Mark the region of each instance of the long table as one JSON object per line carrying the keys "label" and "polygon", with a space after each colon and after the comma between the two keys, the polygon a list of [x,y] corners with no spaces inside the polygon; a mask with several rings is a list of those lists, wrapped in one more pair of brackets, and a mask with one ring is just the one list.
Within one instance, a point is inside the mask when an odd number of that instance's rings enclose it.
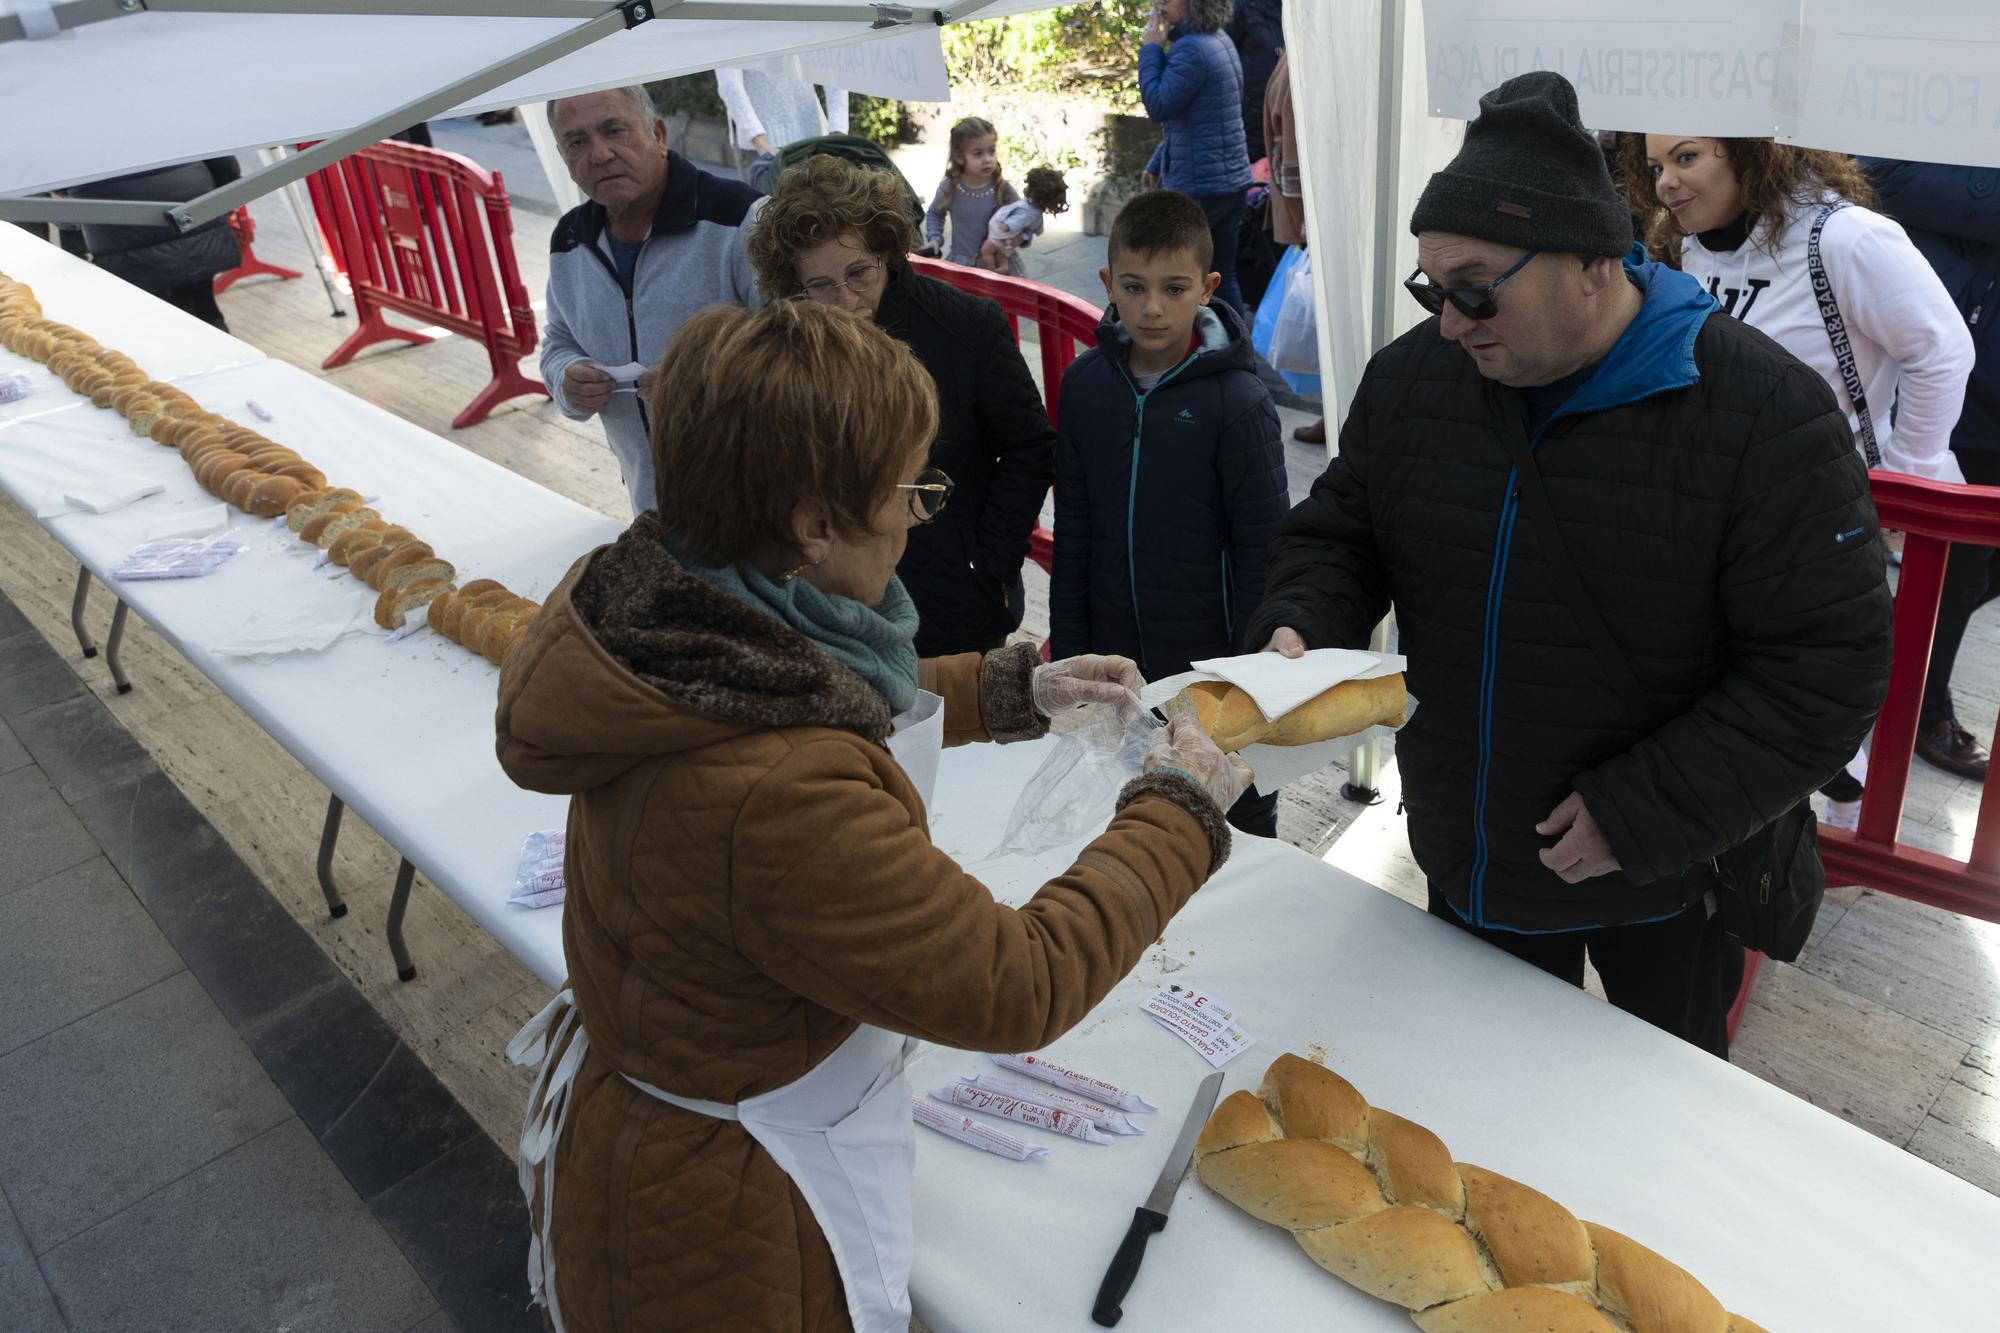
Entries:
{"label": "long table", "polygon": [[[918,1135],[916,1305],[936,1333],[1086,1327],[1094,1290],[1207,1065],[1136,1007],[1166,979],[1208,987],[1231,1003],[1258,1045],[1228,1065],[1224,1091],[1256,1085],[1268,1060],[1287,1050],[1322,1058],[1374,1101],[1428,1126],[1462,1159],[1517,1177],[1686,1266],[1732,1307],[1778,1331],[2000,1328],[2000,1201],[1820,1110],[1510,959],[1366,884],[1281,844],[1239,836],[1236,853],[1123,984],[1052,1052],[1098,1075],[1128,1083],[1162,1106],[1145,1136],[1098,1147],[1018,1129],[1052,1150],[1038,1163],[1008,1163],[927,1133]],[[325,578],[260,523],[235,517],[252,549],[206,580],[118,587],[135,610],[508,949],[552,986],[563,977],[558,915],[504,905],[523,836],[562,824],[563,802],[514,789],[493,759],[493,667],[425,635],[390,646],[372,632],[266,662],[216,654],[211,643],[237,625],[234,607],[279,606]],[[184,371],[184,388],[232,416],[253,399],[275,415],[264,429],[420,532],[466,572],[543,594],[578,554],[614,535],[617,525],[308,375],[243,350],[233,365]],[[1213,1197],[1190,1177],[1126,1304],[1126,1327],[1408,1329],[1407,1316],[1320,1273],[1290,1238]],[[173,452],[131,436],[117,417],[79,403],[56,384],[33,412],[0,424],[0,490],[30,508],[60,469],[155,470],[167,491],[118,513],[45,519],[54,537],[100,575],[174,508],[209,503]],[[1004,813],[1051,748],[1046,742],[947,751],[939,773],[932,836],[1011,903],[1024,902],[1076,849],[991,861]],[[71,315],[71,285],[107,279],[11,229],[0,228],[0,269],[34,284],[46,307],[151,368],[138,335],[182,317],[133,291]],[[980,1067],[980,1057],[933,1049],[915,1067],[919,1089]]]}

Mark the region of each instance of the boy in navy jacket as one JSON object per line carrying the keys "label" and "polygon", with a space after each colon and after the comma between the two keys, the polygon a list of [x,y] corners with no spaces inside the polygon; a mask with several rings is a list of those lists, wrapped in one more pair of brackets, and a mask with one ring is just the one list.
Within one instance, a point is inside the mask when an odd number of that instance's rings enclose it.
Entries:
{"label": "boy in navy jacket", "polygon": [[[1241,629],[1263,595],[1267,542],[1290,507],[1277,413],[1255,371],[1248,331],[1235,311],[1211,300],[1218,284],[1206,218],[1196,201],[1176,192],[1155,189],[1128,203],[1113,226],[1103,278],[1109,300],[1095,348],[1077,359],[1064,376],[1059,416],[1051,612],[1052,651],[1056,658],[1084,652],[1128,655],[1151,680],[1187,671],[1192,661],[1242,652]],[[1251,791],[1229,812],[1232,823],[1248,832],[1276,836],[1276,795]]]}

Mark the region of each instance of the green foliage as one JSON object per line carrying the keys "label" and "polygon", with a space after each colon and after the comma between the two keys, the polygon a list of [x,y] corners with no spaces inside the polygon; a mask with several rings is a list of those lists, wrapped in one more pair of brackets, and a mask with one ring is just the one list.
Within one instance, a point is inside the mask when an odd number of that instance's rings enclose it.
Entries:
{"label": "green foliage", "polygon": [[907,126],[902,104],[896,101],[851,92],[848,96],[850,133],[871,140],[886,148],[903,141],[907,136]]}
{"label": "green foliage", "polygon": [[1139,39],[1153,0],[1092,0],[1086,3],[1014,17],[945,26],[942,36],[947,65],[954,84],[976,88],[1004,87],[1025,92],[1087,93],[1121,109],[1138,104],[1136,67]]}
{"label": "green foliage", "polygon": [[681,112],[695,116],[720,118],[726,113],[713,73],[706,72],[647,83],[645,87],[660,114],[669,117]]}

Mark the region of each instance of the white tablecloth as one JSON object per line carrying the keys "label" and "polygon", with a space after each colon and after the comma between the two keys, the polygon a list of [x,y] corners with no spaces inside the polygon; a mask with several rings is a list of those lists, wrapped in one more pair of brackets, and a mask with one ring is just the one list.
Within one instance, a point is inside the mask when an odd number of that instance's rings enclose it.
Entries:
{"label": "white tablecloth", "polygon": [[[1242,837],[1236,855],[1105,1003],[1052,1049],[1082,1069],[1129,1084],[1162,1106],[1145,1137],[1095,1147],[1019,1129],[1053,1149],[1045,1161],[1018,1165],[919,1133],[917,1311],[936,1331],[1083,1328],[1106,1263],[1152,1183],[1205,1064],[1135,1008],[1167,976],[1208,987],[1232,1003],[1258,1044],[1229,1066],[1224,1090],[1253,1086],[1278,1052],[1319,1052],[1373,1101],[1430,1126],[1460,1158],[1515,1176],[1688,1267],[1734,1308],[1778,1330],[1967,1330],[2000,1327],[2000,1201],[1797,1099],[1667,1037],[1288,847]],[[492,732],[495,667],[425,634],[391,646],[371,628],[319,652],[256,662],[212,651],[240,608],[283,604],[321,578],[262,522],[234,516],[251,549],[209,579],[120,586],[131,607],[546,983],[563,977],[558,913],[505,906],[522,838],[563,824],[564,801],[519,791],[497,769]],[[0,269],[32,281],[48,310],[161,373],[178,364],[189,392],[233,416],[252,397],[276,416],[263,430],[369,496],[474,576],[542,596],[578,554],[616,535],[618,525],[313,378],[128,290],[11,228],[0,227]],[[1126,1327],[1408,1329],[1407,1317],[1319,1272],[1288,1237],[1217,1200],[1190,1178],[1128,1301]],[[99,575],[177,508],[210,503],[172,451],[131,436],[117,416],[82,405],[57,384],[30,418],[0,424],[0,489],[31,509],[55,470],[147,471],[166,491],[112,515],[65,514],[44,526]],[[940,768],[932,835],[1011,903],[1023,901],[1074,852],[986,863],[1015,795],[1048,750],[1045,743],[947,751]],[[915,1070],[920,1088],[981,1066],[977,1057],[933,1050]]]}
{"label": "white tablecloth", "polygon": [[[1140,1119],[1148,1134],[1096,1147],[1010,1124],[1001,1127],[1051,1151],[1041,1162],[1011,1163],[922,1130],[918,1133],[916,1313],[938,1333],[1095,1329],[1088,1315],[1107,1264],[1154,1181],[1207,1064],[1137,1007],[1165,980],[1196,983],[1226,1000],[1258,1044],[1226,1066],[1223,1093],[1254,1087],[1280,1052],[1318,1053],[1372,1102],[1432,1128],[1455,1155],[1538,1187],[1584,1218],[1626,1233],[1688,1269],[1731,1307],[1779,1333],[2000,1329],[2000,1200],[1787,1093],[1664,1034],[1287,845],[1238,835],[1233,859],[1172,923],[1136,971],[1050,1052],[1072,1067],[1130,1087],[1162,1108]],[[1408,1315],[1321,1272],[1285,1231],[1261,1224],[1209,1192],[1190,1173],[1125,1305],[1124,1329],[1411,1330]],[[1040,762],[1045,743],[947,751],[933,836],[975,862],[999,839],[990,822]],[[977,867],[999,898],[1019,903],[1073,858],[1062,848],[1032,864],[1010,859]],[[912,1072],[919,1090],[989,1065],[983,1058],[934,1048]]]}

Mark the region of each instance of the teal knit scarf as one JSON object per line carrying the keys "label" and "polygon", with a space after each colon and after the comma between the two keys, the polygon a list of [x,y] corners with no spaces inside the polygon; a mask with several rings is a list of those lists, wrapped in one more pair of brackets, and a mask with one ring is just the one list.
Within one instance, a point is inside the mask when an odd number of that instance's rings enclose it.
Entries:
{"label": "teal knit scarf", "polygon": [[898,578],[891,577],[881,604],[871,608],[852,598],[826,594],[801,577],[775,582],[747,563],[717,568],[694,562],[671,541],[668,549],[690,573],[750,606],[792,627],[870,684],[888,703],[892,714],[904,713],[915,704],[917,693],[917,656],[913,640],[918,627],[918,611]]}

